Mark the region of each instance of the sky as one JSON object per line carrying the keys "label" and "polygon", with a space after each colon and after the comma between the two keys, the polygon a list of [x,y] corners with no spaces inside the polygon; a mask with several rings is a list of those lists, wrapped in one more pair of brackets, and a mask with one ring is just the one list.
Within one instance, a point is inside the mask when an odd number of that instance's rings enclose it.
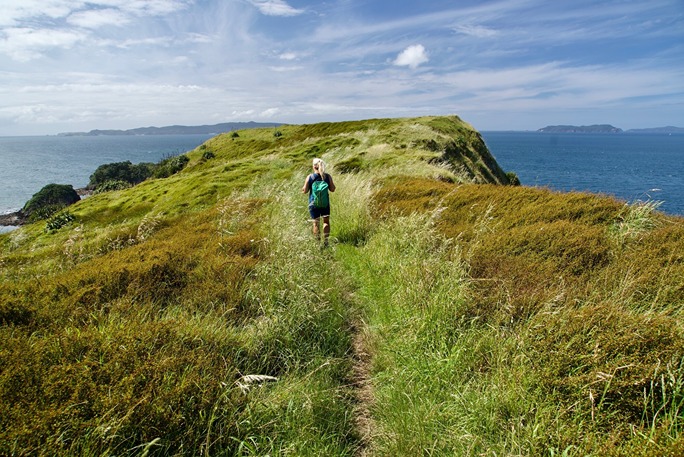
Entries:
{"label": "sky", "polygon": [[535,130],[548,125],[610,124],[624,129],[684,125],[684,0],[323,0],[0,0],[0,135],[41,135],[97,129],[125,129],[151,126],[198,125],[245,121],[303,124],[374,118],[456,114],[479,130]]}

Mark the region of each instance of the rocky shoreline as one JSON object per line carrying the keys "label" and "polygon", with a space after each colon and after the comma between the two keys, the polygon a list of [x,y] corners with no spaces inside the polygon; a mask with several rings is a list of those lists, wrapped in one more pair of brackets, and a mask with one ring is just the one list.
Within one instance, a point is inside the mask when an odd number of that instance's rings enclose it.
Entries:
{"label": "rocky shoreline", "polygon": [[0,215],[0,226],[21,226],[27,222],[26,218],[21,211],[5,214]]}

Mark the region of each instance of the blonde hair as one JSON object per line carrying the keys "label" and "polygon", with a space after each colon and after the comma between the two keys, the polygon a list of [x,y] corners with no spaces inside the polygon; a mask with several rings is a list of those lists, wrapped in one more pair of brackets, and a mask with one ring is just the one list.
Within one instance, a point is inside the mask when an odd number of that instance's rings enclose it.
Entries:
{"label": "blonde hair", "polygon": [[313,161],[313,167],[318,173],[321,177],[323,180],[325,177],[325,164],[322,159],[318,158],[314,158]]}

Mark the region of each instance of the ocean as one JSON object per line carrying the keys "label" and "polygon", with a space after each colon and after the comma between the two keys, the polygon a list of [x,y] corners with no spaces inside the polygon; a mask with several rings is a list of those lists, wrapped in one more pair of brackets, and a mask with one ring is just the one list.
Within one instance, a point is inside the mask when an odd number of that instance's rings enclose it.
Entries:
{"label": "ocean", "polygon": [[[613,195],[627,202],[652,200],[662,202],[660,210],[669,214],[684,215],[684,134],[551,134],[532,132],[504,132],[482,131],[482,135],[488,147],[504,170],[516,172],[523,185],[546,187],[562,191],[585,191]],[[86,186],[90,176],[99,165],[129,160],[133,163],[153,162],[194,149],[213,135],[151,135],[147,136],[64,136],[0,137],[0,159],[4,165],[0,169],[0,214],[19,210],[31,196],[49,183],[70,184],[77,188]]]}
{"label": "ocean", "polygon": [[556,134],[532,132],[492,132],[482,131],[482,135],[488,147],[503,169],[517,174],[523,185],[543,187],[561,191],[583,191],[611,195],[629,203],[648,201],[662,202],[658,210],[669,214],[684,216],[684,134]]}

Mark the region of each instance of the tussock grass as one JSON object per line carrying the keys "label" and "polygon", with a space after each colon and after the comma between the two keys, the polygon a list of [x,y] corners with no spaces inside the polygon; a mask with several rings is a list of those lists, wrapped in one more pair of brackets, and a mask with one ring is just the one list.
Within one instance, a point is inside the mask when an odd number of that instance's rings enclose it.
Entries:
{"label": "tussock grass", "polygon": [[628,238],[633,238],[655,227],[656,223],[654,216],[654,212],[658,209],[662,202],[637,202],[632,205],[625,205],[624,213],[619,216],[619,220],[615,222],[611,228],[615,236],[622,241]]}
{"label": "tussock grass", "polygon": [[[242,340],[225,322],[239,318],[234,310],[242,285],[255,263],[255,251],[244,252],[237,239],[221,246],[213,242],[217,233],[212,217],[180,221],[156,232],[144,231],[144,240],[80,262],[66,272],[43,276],[40,281],[3,282],[0,291],[3,318],[3,370],[0,379],[2,406],[2,433],[0,443],[2,453],[45,455],[102,454],[137,455],[141,446],[155,441],[154,452],[175,453],[186,447],[200,452],[207,425],[206,414],[222,396],[222,381],[231,384],[239,369],[233,360]],[[222,262],[222,267],[211,286],[198,295],[205,269]],[[211,316],[224,324],[220,332],[215,326],[210,330],[197,325],[198,315],[205,323]],[[247,217],[241,236],[253,237]],[[213,259],[199,269],[200,259]],[[226,436],[222,446],[232,445]]]}

